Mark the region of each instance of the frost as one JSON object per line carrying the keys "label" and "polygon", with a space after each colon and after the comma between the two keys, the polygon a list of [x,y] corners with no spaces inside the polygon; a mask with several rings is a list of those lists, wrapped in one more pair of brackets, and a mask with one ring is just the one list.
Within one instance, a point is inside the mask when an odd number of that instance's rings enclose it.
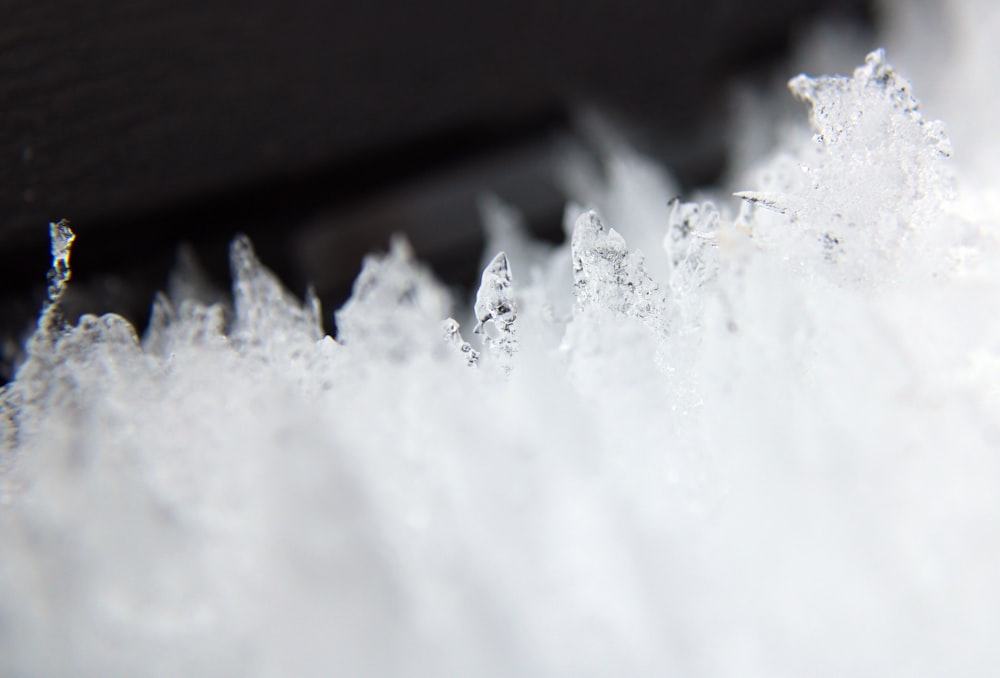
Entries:
{"label": "frost", "polygon": [[181,245],[178,249],[174,266],[170,273],[167,285],[168,297],[176,306],[185,301],[208,306],[225,301],[225,295],[217,290],[202,267],[193,249],[186,245]]}
{"label": "frost", "polygon": [[22,429],[31,425],[30,412],[24,412],[42,399],[47,388],[44,371],[59,367],[53,364],[60,358],[58,344],[67,332],[67,325],[59,305],[71,276],[70,257],[75,236],[66,219],[49,224],[52,264],[47,276],[47,298],[39,316],[38,326],[27,347],[28,358],[18,372],[19,378],[13,383],[0,388],[0,443],[4,444],[0,452],[0,505],[10,501],[14,481],[14,468],[17,456],[16,451],[21,441]]}
{"label": "frost", "polygon": [[671,266],[670,285],[672,295],[677,298],[684,298],[696,289],[710,283],[717,271],[716,234],[722,221],[717,207],[712,202],[696,203],[686,203],[676,199],[671,202],[671,211],[667,224],[667,231],[662,243]]}
{"label": "frost", "polygon": [[444,340],[453,346],[464,358],[466,364],[471,367],[478,365],[479,359],[479,353],[472,348],[471,344],[464,340],[461,335],[459,323],[452,318],[448,318],[443,323]]}
{"label": "frost", "polygon": [[657,285],[645,272],[643,255],[628,250],[624,239],[615,230],[606,228],[593,210],[584,213],[577,219],[572,238],[572,248],[574,279],[574,291],[578,307],[583,311],[593,308],[600,308],[643,319],[655,320],[662,306],[662,296]]}
{"label": "frost", "polygon": [[[670,213],[669,199],[679,194],[679,186],[663,168],[627,147],[606,124],[590,118],[591,133],[602,152],[603,168],[593,168],[579,158],[571,156],[564,171],[566,184],[570,194],[579,204],[591,206],[625,238],[631,248],[648,255],[659,251],[663,235],[663,225]],[[651,275],[664,281],[669,272],[668,262],[659,257],[652,257],[648,263]],[[573,222],[568,223],[567,235],[572,235],[576,214]]]}
{"label": "frost", "polygon": [[43,334],[51,334],[61,322],[56,316],[59,302],[64,293],[71,274],[70,263],[71,250],[75,237],[67,221],[63,220],[57,223],[50,224],[50,235],[52,258],[52,266],[48,274],[47,305],[41,316]]}
{"label": "frost", "polygon": [[517,319],[517,305],[513,297],[510,266],[505,253],[500,251],[486,267],[482,275],[481,284],[477,292],[474,310],[477,324],[473,332],[482,335],[484,345],[490,355],[494,357],[505,370],[509,370],[513,356],[517,352],[518,344],[515,323]]}
{"label": "frost", "polygon": [[[970,175],[957,139],[952,158],[941,125],[928,121],[909,86],[876,51],[851,76],[797,77],[791,90],[809,106],[809,127],[781,127],[782,142],[745,174],[747,182],[678,199],[670,175],[613,141],[600,147],[607,166],[567,172],[575,203],[566,207],[567,242],[554,246],[534,242],[514,209],[488,197],[481,203],[488,244],[476,299],[454,299],[401,238],[365,260],[349,300],[334,314],[337,339],[325,335],[318,300],[288,292],[242,236],[231,245],[232,296],[215,291],[183,251],[142,337],[118,315],[63,317],[73,232],[54,223],[48,297],[15,379],[0,391],[0,675],[403,675],[407,676],[616,675],[775,676],[996,675],[1000,662],[995,633],[1000,626],[1000,536],[995,529],[1000,503],[1000,208],[991,174]],[[485,348],[480,356],[459,330],[469,310]]]}
{"label": "frost", "polygon": [[[785,223],[809,238],[802,255],[843,263],[840,275],[856,280],[870,279],[874,274],[895,277],[900,257],[922,256],[921,250],[947,247],[949,238],[937,228],[954,193],[952,169],[946,163],[952,151],[942,123],[925,120],[907,82],[888,63],[883,49],[868,54],[865,65],[856,69],[852,77],[828,76],[813,78],[801,74],[789,82],[791,92],[809,105],[813,139],[803,140],[793,153],[777,155],[759,174],[761,190],[737,192],[736,196],[765,209],[748,214],[748,222],[761,236],[770,237],[774,228],[786,228]],[[767,212],[784,218],[767,217]]]}
{"label": "frost", "polygon": [[337,338],[341,343],[393,359],[401,359],[415,352],[422,352],[440,344],[438,325],[449,313],[451,304],[446,291],[423,266],[416,262],[412,249],[404,239],[398,237],[392,241],[389,254],[366,257],[349,301],[336,315],[338,333]]}
{"label": "frost", "polygon": [[228,324],[227,318],[232,312],[221,302],[206,305],[191,299],[184,299],[176,309],[168,297],[158,292],[152,305],[149,325],[143,337],[143,349],[152,356],[168,357],[176,350],[192,346],[204,347],[214,345],[218,347],[228,346],[229,341],[226,333]]}
{"label": "frost", "polygon": [[232,244],[230,250],[231,267],[234,280],[233,291],[235,319],[232,335],[235,342],[259,343],[264,338],[276,338],[281,341],[300,339],[313,343],[323,336],[319,302],[312,290],[308,292],[305,302],[301,305],[284,288],[274,275],[261,265],[254,252],[251,244],[245,236],[239,236]]}
{"label": "frost", "polygon": [[938,156],[951,157],[952,151],[941,122],[923,120],[919,103],[912,94],[909,82],[899,76],[887,61],[885,50],[879,49],[868,54],[864,65],[856,69],[852,78],[826,76],[817,78],[800,75],[789,82],[789,89],[794,95],[810,104],[810,121],[817,134],[817,140],[827,148],[849,148],[857,140],[874,141],[902,146],[922,154],[926,146]]}

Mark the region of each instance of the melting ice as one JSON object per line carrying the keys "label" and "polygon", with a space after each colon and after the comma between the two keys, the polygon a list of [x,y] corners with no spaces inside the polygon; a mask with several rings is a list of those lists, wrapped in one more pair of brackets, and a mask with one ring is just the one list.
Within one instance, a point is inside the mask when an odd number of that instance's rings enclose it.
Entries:
{"label": "melting ice", "polygon": [[701,676],[994,675],[1000,664],[1000,271],[996,213],[983,175],[967,181],[942,124],[926,118],[909,84],[877,50],[851,76],[795,77],[789,88],[809,106],[809,122],[758,163],[734,198],[719,189],[697,202],[674,200],[667,176],[627,153],[609,160],[609,180],[584,187],[586,208],[567,207],[568,242],[558,248],[530,241],[511,209],[491,202],[485,217],[490,242],[479,292],[468,308],[455,302],[401,239],[366,259],[350,300],[337,313],[337,339],[322,335],[318,300],[298,300],[266,269],[244,237],[232,244],[233,304],[210,302],[190,264],[178,271],[169,295],[158,295],[144,336],[114,314],[68,322],[59,311],[74,236],[65,224],[53,225],[49,297],[15,380],[3,390],[0,428],[0,673],[7,675],[408,675],[696,675]]}

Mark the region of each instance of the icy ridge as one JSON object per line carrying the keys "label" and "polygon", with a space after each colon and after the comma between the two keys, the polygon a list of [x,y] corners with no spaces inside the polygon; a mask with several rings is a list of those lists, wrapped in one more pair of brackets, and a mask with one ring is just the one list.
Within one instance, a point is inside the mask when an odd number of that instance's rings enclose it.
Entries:
{"label": "icy ridge", "polygon": [[761,162],[757,183],[737,201],[713,195],[671,200],[670,179],[632,155],[611,163],[609,174],[573,178],[595,209],[567,208],[568,243],[552,248],[532,242],[508,207],[484,200],[489,242],[473,312],[475,349],[452,316],[454,300],[401,237],[365,260],[349,301],[336,312],[337,337],[324,336],[316,296],[299,299],[283,287],[241,236],[231,246],[232,304],[204,286],[192,261],[183,260],[167,294],[157,295],[143,339],[119,316],[61,318],[74,233],[55,223],[48,299],[18,375],[0,394],[0,674],[9,675],[493,675],[990,675],[1000,662],[993,631],[1000,623],[996,478],[1000,476],[1000,250],[995,245],[997,219],[972,223],[952,209],[953,172],[941,126],[925,121],[909,87],[875,51],[851,77],[795,78],[791,89],[809,104],[812,130]]}

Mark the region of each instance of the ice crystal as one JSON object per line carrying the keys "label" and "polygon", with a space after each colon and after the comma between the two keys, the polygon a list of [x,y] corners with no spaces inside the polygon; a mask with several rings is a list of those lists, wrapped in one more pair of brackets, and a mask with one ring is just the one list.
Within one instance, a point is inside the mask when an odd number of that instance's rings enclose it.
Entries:
{"label": "ice crystal", "polygon": [[[935,227],[942,218],[942,205],[953,196],[953,175],[946,161],[952,151],[942,123],[925,120],[907,82],[888,63],[883,49],[868,54],[865,65],[856,69],[852,77],[837,76],[811,77],[800,75],[788,82],[791,92],[809,105],[813,139],[802,142],[792,155],[778,155],[760,171],[760,190],[738,192],[736,196],[766,209],[751,216],[761,235],[770,236],[770,230],[790,224],[812,241],[811,251],[831,262],[841,261],[843,275],[858,280],[881,274],[895,275],[899,257],[914,256],[921,246],[944,246],[948,243],[934,241]],[[767,218],[767,211],[784,217],[780,219]]]}
{"label": "ice crystal", "polygon": [[452,318],[447,318],[443,323],[443,329],[445,341],[455,347],[464,358],[467,365],[471,367],[478,365],[479,359],[479,353],[472,348],[471,344],[464,340],[461,335],[459,323]]}
{"label": "ice crystal", "polygon": [[67,221],[63,220],[57,223],[50,224],[50,238],[53,263],[48,275],[47,308],[43,310],[42,317],[43,322],[50,324],[49,330],[54,329],[50,326],[53,322],[52,314],[58,309],[58,304],[64,293],[71,274],[70,263],[70,257],[72,245],[75,239],[75,235],[70,228]]}
{"label": "ice crystal", "polygon": [[671,264],[670,289],[673,297],[683,297],[690,294],[692,290],[710,282],[717,270],[718,263],[716,255],[716,233],[722,224],[718,209],[713,202],[687,203],[675,198],[671,203],[671,211],[667,223],[666,234],[663,239],[663,247]]}
{"label": "ice crystal", "polygon": [[230,247],[230,260],[234,279],[233,294],[235,321],[232,336],[234,341],[256,343],[262,342],[265,338],[280,341],[300,339],[304,341],[315,342],[323,336],[319,302],[314,293],[310,290],[304,303],[300,305],[284,288],[275,276],[260,264],[250,242],[245,236],[239,236]]}
{"label": "ice crystal", "polygon": [[483,200],[488,250],[479,292],[458,305],[472,311],[485,348],[481,356],[461,335],[450,295],[401,238],[365,260],[349,300],[335,315],[338,340],[323,335],[319,304],[286,291],[241,236],[232,244],[232,297],[217,294],[184,254],[139,343],[133,327],[117,315],[62,317],[73,234],[65,223],[54,224],[49,294],[17,375],[0,393],[0,675],[700,675],[994,675],[998,666],[1000,536],[993,527],[1000,502],[1000,249],[996,200],[955,169],[940,125],[926,121],[908,84],[875,51],[851,77],[796,77],[791,89],[809,105],[812,129],[793,132],[750,173],[739,203],[720,189],[682,200],[668,175],[614,144],[606,146],[607,172],[578,171],[567,179],[577,199],[595,209],[566,208],[566,244],[534,243],[511,207]]}
{"label": "ice crystal", "polygon": [[572,238],[572,248],[574,279],[574,291],[578,308],[584,312],[593,308],[605,309],[637,318],[654,320],[658,315],[662,305],[662,296],[658,286],[645,271],[643,255],[629,251],[623,238],[612,228],[607,228],[594,211],[590,209],[577,219]]}
{"label": "ice crystal", "polygon": [[351,298],[336,314],[337,340],[348,346],[356,345],[362,350],[377,353],[392,359],[401,359],[417,351],[425,351],[440,345],[439,324],[449,313],[451,304],[446,291],[423,266],[416,261],[411,247],[402,237],[394,238],[388,254],[367,256],[354,286]]}
{"label": "ice crystal", "polygon": [[505,252],[499,252],[484,269],[474,308],[477,324],[473,332],[482,335],[484,345],[490,354],[506,369],[510,368],[511,360],[518,349],[518,343],[515,323],[517,319],[517,307],[512,290],[512,281],[509,263]]}

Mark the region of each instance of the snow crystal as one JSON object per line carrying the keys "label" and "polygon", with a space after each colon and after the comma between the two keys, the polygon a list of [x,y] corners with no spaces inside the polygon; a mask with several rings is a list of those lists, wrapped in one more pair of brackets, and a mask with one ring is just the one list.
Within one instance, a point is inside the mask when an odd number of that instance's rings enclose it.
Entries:
{"label": "snow crystal", "polygon": [[[365,260],[348,302],[335,313],[336,339],[323,334],[319,303],[310,291],[300,301],[266,268],[244,236],[232,243],[232,298],[212,290],[190,255],[182,255],[142,337],[118,315],[62,317],[74,235],[65,222],[53,224],[48,297],[15,379],[0,391],[0,675],[476,675],[696,675],[701,676],[994,675],[998,668],[1000,533],[1000,245],[990,163],[963,164],[961,143],[952,152],[942,125],[925,117],[913,89],[876,50],[851,76],[795,77],[789,87],[808,107],[809,127],[787,128],[782,143],[744,174],[748,183],[681,200],[670,176],[636,154],[608,144],[606,172],[568,172],[574,203],[566,208],[567,242],[555,247],[532,241],[514,209],[488,197],[482,205],[488,243],[476,299],[455,300],[401,238]],[[463,337],[456,319],[472,312],[482,355]]]}
{"label": "snow crystal", "polygon": [[[481,284],[477,293],[474,309],[477,324],[473,332],[483,335],[484,344],[490,355],[495,357],[506,369],[510,369],[510,362],[517,349],[516,325],[517,315],[517,306],[511,289],[512,281],[509,263],[505,252],[500,252],[489,262],[482,275]],[[491,334],[488,327],[495,329],[495,334]]]}
{"label": "snow crystal", "polygon": [[366,257],[349,301],[336,314],[337,340],[348,346],[355,344],[362,350],[400,361],[415,351],[422,351],[440,344],[439,323],[450,311],[451,303],[446,291],[423,266],[416,261],[411,247],[405,239],[398,237],[393,239],[388,255],[371,255]]}
{"label": "snow crystal", "polygon": [[231,268],[233,272],[233,301],[235,312],[235,324],[230,335],[234,342],[262,342],[266,339],[275,342],[290,340],[294,337],[307,342],[315,342],[323,336],[319,302],[312,289],[308,293],[305,301],[302,305],[286,291],[274,275],[263,266],[257,258],[249,241],[245,236],[239,236],[232,244],[230,250]]}
{"label": "snow crystal", "polygon": [[812,259],[816,254],[840,266],[836,274],[858,280],[880,275],[895,276],[899,257],[916,256],[918,249],[940,233],[935,227],[942,218],[942,208],[953,196],[953,175],[946,161],[952,149],[941,122],[925,120],[907,82],[886,61],[883,49],[868,54],[865,65],[856,69],[852,77],[830,76],[814,78],[802,74],[788,82],[792,94],[809,104],[813,139],[803,141],[790,153],[779,154],[759,171],[761,190],[741,191],[735,195],[772,213],[770,218],[758,211],[747,220],[754,222],[760,235],[768,237],[776,230],[792,230],[812,242],[802,244],[802,256]]}
{"label": "snow crystal", "polygon": [[471,367],[477,365],[479,361],[479,353],[472,348],[471,344],[464,340],[460,332],[460,326],[458,322],[452,318],[447,318],[443,323],[444,337],[446,341],[454,346],[464,357],[467,365]]}
{"label": "snow crystal", "polygon": [[572,238],[572,245],[574,280],[574,291],[579,309],[584,312],[592,308],[602,308],[643,319],[654,318],[659,313],[662,302],[659,297],[659,286],[645,273],[643,255],[629,251],[623,238],[615,230],[605,227],[595,212],[591,210],[580,216],[576,223]]}

